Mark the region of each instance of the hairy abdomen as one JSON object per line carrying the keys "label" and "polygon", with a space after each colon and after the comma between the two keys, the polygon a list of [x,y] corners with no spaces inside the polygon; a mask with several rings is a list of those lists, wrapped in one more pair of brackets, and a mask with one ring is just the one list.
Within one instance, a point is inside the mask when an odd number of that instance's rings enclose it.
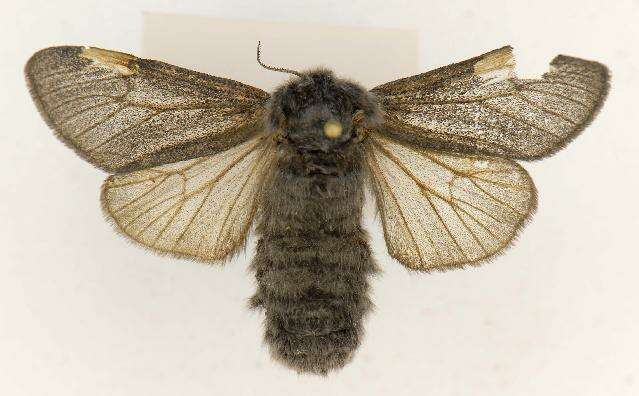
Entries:
{"label": "hairy abdomen", "polygon": [[251,300],[251,305],[265,310],[265,340],[274,358],[300,372],[324,374],[347,363],[360,343],[363,333],[363,318],[372,305],[368,296],[368,277],[377,270],[370,253],[365,232],[360,225],[363,198],[361,159],[358,152],[348,153],[348,160],[327,158],[319,155],[302,156],[284,151],[280,158],[277,170],[270,181],[263,197],[257,231],[260,237],[252,267],[256,274],[258,288]]}

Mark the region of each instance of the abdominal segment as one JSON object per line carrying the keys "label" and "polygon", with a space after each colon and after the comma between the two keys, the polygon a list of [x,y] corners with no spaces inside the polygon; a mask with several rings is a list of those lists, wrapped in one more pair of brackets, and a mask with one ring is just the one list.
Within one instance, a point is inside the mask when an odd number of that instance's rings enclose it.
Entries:
{"label": "abdominal segment", "polygon": [[317,173],[305,168],[305,164],[318,161],[299,161],[295,154],[284,152],[280,158],[277,171],[269,182],[261,203],[261,215],[257,228],[260,238],[252,265],[257,281],[257,291],[251,300],[251,306],[263,309],[266,315],[264,337],[273,357],[278,361],[300,372],[324,374],[349,362],[361,341],[363,333],[363,318],[372,305],[368,295],[368,279],[376,270],[360,220],[363,200],[361,162],[358,152],[350,153],[348,161],[336,163],[336,171],[329,174]]}

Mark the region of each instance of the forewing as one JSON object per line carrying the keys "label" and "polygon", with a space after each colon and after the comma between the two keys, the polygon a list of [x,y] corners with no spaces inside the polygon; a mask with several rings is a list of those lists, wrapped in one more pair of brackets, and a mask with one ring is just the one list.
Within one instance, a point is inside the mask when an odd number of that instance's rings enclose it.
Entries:
{"label": "forewing", "polygon": [[242,247],[256,212],[265,180],[272,168],[274,154],[271,140],[263,135],[224,151],[213,155],[122,174],[111,175],[105,182],[102,189],[102,202],[104,211],[120,231],[142,245],[158,251],[205,261],[219,261]]}
{"label": "forewing", "polygon": [[211,154],[240,143],[262,131],[262,112],[269,95],[263,91],[235,81],[211,76],[156,61],[137,58],[128,54],[88,47],[52,47],[40,51],[33,55],[24,69],[32,96],[44,118],[60,139],[91,163],[110,172],[125,172],[165,163],[169,163]]}
{"label": "forewing", "polygon": [[513,74],[514,63],[512,48],[508,46],[462,62],[379,86],[372,90],[379,98],[386,113],[387,124],[381,133],[424,147],[438,147],[459,152],[488,154],[519,159],[537,159],[558,151],[585,128],[595,115],[605,98],[608,88],[608,71],[602,64],[572,57],[560,55],[552,61],[550,70],[540,79],[519,79]]}
{"label": "forewing", "polygon": [[386,243],[390,255],[409,268],[421,270],[444,269],[460,267],[466,264],[476,264],[498,253],[508,246],[536,207],[536,195],[533,183],[526,171],[513,161],[491,156],[451,154],[429,149],[423,149],[392,140],[375,133],[369,133],[364,143],[371,184],[382,219]]}

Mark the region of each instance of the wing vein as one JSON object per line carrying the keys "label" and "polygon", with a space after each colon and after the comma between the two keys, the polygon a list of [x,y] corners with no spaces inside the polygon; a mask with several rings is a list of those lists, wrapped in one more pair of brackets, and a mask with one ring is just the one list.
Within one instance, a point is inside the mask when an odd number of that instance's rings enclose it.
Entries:
{"label": "wing vein", "polygon": [[[168,176],[163,176],[160,181],[156,182],[154,180],[154,185],[150,188],[134,199],[128,202],[124,205],[114,210],[114,213],[118,213],[125,209],[131,205],[133,205],[154,191],[168,179]],[[149,181],[155,179],[155,178],[150,178],[139,182]],[[117,186],[120,187],[122,186]]]}
{"label": "wing vein", "polygon": [[[410,227],[402,210],[398,200],[390,186],[389,182],[381,169],[377,160],[373,153],[372,159],[375,165],[382,180],[386,186],[386,190],[388,192],[396,207],[404,224],[404,228],[406,229],[417,252],[422,265],[427,265],[414,235]],[[433,245],[434,250],[437,251],[436,247]],[[431,244],[433,242],[431,239]]]}
{"label": "wing vein", "polygon": [[[526,102],[532,106],[546,113],[551,114],[573,125],[574,126],[578,124],[578,122],[571,119],[564,115],[535,102],[529,98],[524,95],[520,93],[516,96],[522,100]],[[553,93],[549,93],[537,90],[531,89],[527,91],[541,93],[547,95],[561,98],[568,99],[568,97],[561,95]],[[575,102],[587,108],[587,106],[580,102],[573,100]]]}
{"label": "wing vein", "polygon": [[98,121],[91,124],[87,127],[79,131],[78,133],[70,135],[72,138],[76,139],[80,138],[90,131],[113,118],[122,110],[126,108],[125,106],[118,105],[114,110]]}
{"label": "wing vein", "polygon": [[[465,252],[453,234],[437,209],[434,205],[427,191],[422,188],[421,190],[424,197],[426,197],[428,203],[440,222],[443,226],[449,236],[451,240],[459,251],[464,257],[467,261],[469,259]],[[444,202],[449,203],[444,200]]]}
{"label": "wing vein", "polygon": [[47,96],[54,94],[68,88],[82,88],[83,86],[98,82],[103,82],[112,80],[116,80],[120,77],[109,77],[105,78],[102,78],[89,80],[81,83],[75,82],[57,87],[51,90],[39,93],[42,100]]}
{"label": "wing vein", "polygon": [[91,148],[87,148],[86,151],[87,153],[91,153],[95,151],[117,138],[146,123],[153,119],[155,117],[164,113],[160,111],[143,118],[128,126],[124,128],[120,131],[108,137],[107,139],[96,146]]}
{"label": "wing vein", "polygon": [[71,103],[85,99],[96,98],[107,98],[116,101],[124,97],[110,95],[98,94],[89,94],[91,95],[77,96],[65,101],[59,103],[55,106],[49,109],[49,113],[52,113],[65,106]]}
{"label": "wing vein", "polygon": [[[233,199],[232,204],[225,213],[224,219],[220,231],[225,230],[226,225],[230,217],[230,214],[237,204],[239,198],[244,191],[256,168],[258,164],[262,164],[260,160],[255,161],[248,173],[240,189]],[[216,240],[216,246],[217,248],[219,243],[222,239],[221,237]],[[227,231],[226,234],[230,234],[230,231]]]}
{"label": "wing vein", "polygon": [[176,240],[173,245],[173,249],[171,250],[176,250],[177,247],[188,230],[189,230],[195,219],[198,215],[205,203],[209,198],[215,184],[210,184],[207,193],[203,195],[203,198],[197,209],[193,214]]}
{"label": "wing vein", "polygon": [[487,196],[499,204],[504,206],[508,208],[513,212],[523,217],[524,215],[525,214],[521,213],[514,208],[509,204],[506,202],[499,199],[485,190],[485,189],[478,185],[476,181],[473,179],[469,179],[475,186]]}
{"label": "wing vein", "polygon": [[[452,205],[457,209],[462,210],[466,214],[487,232],[496,240],[502,244],[502,240],[496,235],[493,232],[489,227],[481,222],[464,208],[457,204]],[[503,225],[503,222],[495,218],[495,217],[481,209],[471,204],[464,200],[458,198],[454,198],[457,200],[464,203],[464,204],[468,205],[481,212],[492,218],[496,222]]]}
{"label": "wing vein", "polygon": [[473,238],[480,247],[484,253],[484,254],[488,254],[488,252],[486,248],[482,243],[475,233],[461,216],[458,212],[459,207],[455,204],[451,204],[452,209],[456,216],[472,236]]}
{"label": "wing vein", "polygon": [[68,122],[81,115],[87,112],[92,110],[96,110],[102,107],[109,106],[115,104],[111,100],[106,102],[98,103],[88,107],[82,108],[78,111],[57,120],[57,125],[61,127]]}
{"label": "wing vein", "polygon": [[[558,139],[561,139],[561,137],[553,132],[532,123],[516,115],[499,108],[490,104],[486,103],[480,103],[479,105],[492,111],[503,115],[521,123],[531,128],[536,129]],[[498,129],[503,130],[503,127]]]}

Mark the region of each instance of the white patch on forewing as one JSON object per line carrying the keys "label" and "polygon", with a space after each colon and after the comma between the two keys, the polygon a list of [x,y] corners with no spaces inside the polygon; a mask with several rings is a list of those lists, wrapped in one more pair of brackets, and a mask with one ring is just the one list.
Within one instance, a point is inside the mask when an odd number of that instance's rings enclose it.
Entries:
{"label": "white patch on forewing", "polygon": [[505,47],[486,56],[474,64],[474,74],[484,81],[492,83],[502,81],[514,77],[514,71],[515,63],[511,47]]}
{"label": "white patch on forewing", "polygon": [[119,52],[90,47],[84,47],[80,55],[82,57],[92,60],[96,66],[110,69],[124,76],[129,76],[135,74],[136,72],[134,61],[137,58],[128,54]]}

